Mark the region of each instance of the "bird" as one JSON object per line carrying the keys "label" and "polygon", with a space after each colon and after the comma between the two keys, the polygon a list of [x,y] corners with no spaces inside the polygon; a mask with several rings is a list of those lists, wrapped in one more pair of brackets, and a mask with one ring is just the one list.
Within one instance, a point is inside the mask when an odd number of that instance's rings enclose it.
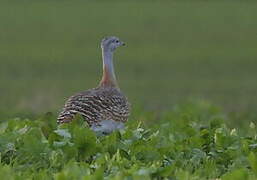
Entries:
{"label": "bird", "polygon": [[119,129],[123,129],[127,121],[130,114],[131,106],[126,96],[123,94],[118,85],[114,70],[113,59],[114,52],[118,47],[125,46],[125,43],[117,37],[113,36],[109,36],[102,39],[101,43],[102,55],[103,67],[102,78],[98,86],[94,88],[78,93],[68,98],[64,106],[57,119],[58,124],[68,123],[72,121],[76,115],[76,114],[80,114],[87,123],[92,130],[98,134],[103,135],[109,134],[115,130]]}

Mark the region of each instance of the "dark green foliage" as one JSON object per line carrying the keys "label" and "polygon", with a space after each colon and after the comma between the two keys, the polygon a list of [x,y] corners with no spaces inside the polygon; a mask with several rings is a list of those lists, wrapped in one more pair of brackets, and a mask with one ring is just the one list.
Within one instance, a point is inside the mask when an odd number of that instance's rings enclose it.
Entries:
{"label": "dark green foliage", "polygon": [[152,113],[137,111],[124,130],[117,131],[107,136],[103,136],[97,137],[88,127],[79,116],[72,123],[62,125],[57,127],[55,123],[55,117],[49,113],[41,118],[32,120],[24,119],[12,119],[6,122],[0,123],[0,151],[1,155],[0,176],[6,179],[55,179],[60,180],[67,179],[101,179],[104,177],[107,179],[159,179],[164,178],[177,180],[182,179],[213,179],[218,178],[226,180],[249,179],[253,180],[257,178],[257,149],[256,128],[255,123],[251,122],[248,127],[249,132],[246,133],[240,129],[232,129],[226,126],[228,119],[215,107],[205,102],[189,103],[184,105],[178,106],[173,110],[165,113],[158,118],[158,124],[156,119],[151,120],[149,127],[142,125],[148,120],[143,118],[144,122],[139,119],[153,115]]}

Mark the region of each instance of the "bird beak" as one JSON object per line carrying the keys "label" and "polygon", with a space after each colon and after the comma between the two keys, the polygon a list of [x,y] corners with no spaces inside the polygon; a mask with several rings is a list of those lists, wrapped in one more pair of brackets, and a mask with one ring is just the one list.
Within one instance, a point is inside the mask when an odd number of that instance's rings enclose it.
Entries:
{"label": "bird beak", "polygon": [[127,45],[123,42],[120,44],[123,46]]}

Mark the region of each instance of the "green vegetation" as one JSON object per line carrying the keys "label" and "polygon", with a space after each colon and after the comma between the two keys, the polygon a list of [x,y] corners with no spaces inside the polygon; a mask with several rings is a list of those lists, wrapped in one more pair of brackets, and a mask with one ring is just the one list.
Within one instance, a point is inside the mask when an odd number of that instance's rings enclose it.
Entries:
{"label": "green vegetation", "polygon": [[[257,101],[257,70],[257,38],[256,34],[257,24],[257,3],[253,1],[242,2],[238,0],[224,1],[191,1],[187,0],[161,1],[134,0],[116,1],[88,1],[84,0],[66,1],[45,0],[7,1],[2,0],[0,6],[0,171],[0,179],[45,179],[70,180],[87,179],[91,180],[104,178],[118,180],[125,179],[168,179],[177,180],[190,179],[257,180],[257,115],[256,111]],[[68,97],[76,92],[95,87],[100,79],[102,66],[99,42],[106,35],[114,35],[120,37],[129,46],[119,49],[115,55],[115,67],[120,86],[131,102],[133,110],[132,115],[125,129],[103,137],[96,137],[78,117],[74,123],[57,127],[56,122],[56,115]],[[224,113],[214,106],[198,99],[205,99],[224,109]],[[194,103],[183,103],[192,98]],[[47,111],[54,112],[42,116]]]}
{"label": "green vegetation", "polygon": [[[178,180],[189,179],[212,179],[219,178],[223,180],[231,180],[240,179],[244,180],[257,178],[257,141],[256,137],[257,133],[256,124],[252,122],[248,124],[247,132],[242,132],[238,129],[227,127],[225,121],[230,121],[217,108],[205,102],[191,103],[179,106],[158,118],[151,113],[143,113],[139,111],[132,117],[125,130],[122,130],[103,137],[96,137],[94,133],[90,130],[87,127],[79,117],[72,123],[56,127],[55,117],[50,114],[32,121],[28,119],[12,119],[0,124],[0,150],[1,156],[0,174],[2,179],[43,179],[71,180],[86,179],[102,179],[103,175],[106,179],[160,179],[162,178]],[[147,120],[148,128],[143,124]]]}

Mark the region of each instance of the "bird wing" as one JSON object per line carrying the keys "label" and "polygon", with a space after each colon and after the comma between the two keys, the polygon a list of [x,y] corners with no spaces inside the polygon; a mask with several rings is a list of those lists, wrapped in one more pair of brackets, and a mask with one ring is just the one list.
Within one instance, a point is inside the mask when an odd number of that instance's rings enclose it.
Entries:
{"label": "bird wing", "polygon": [[88,121],[93,121],[96,117],[97,114],[93,112],[96,111],[94,108],[92,101],[95,97],[94,98],[94,93],[95,89],[91,89],[74,95],[72,96],[67,100],[63,109],[59,114],[57,122],[60,123],[64,123],[72,121],[72,120],[76,114],[80,114],[81,115]]}
{"label": "bird wing", "polygon": [[102,120],[112,120],[117,121],[126,122],[129,116],[130,106],[126,98],[119,90],[115,89],[97,88],[82,92],[70,97],[67,101],[62,111],[59,115],[57,123],[64,123],[72,121],[72,120],[76,114],[81,114],[90,126],[93,124],[97,123]]}

